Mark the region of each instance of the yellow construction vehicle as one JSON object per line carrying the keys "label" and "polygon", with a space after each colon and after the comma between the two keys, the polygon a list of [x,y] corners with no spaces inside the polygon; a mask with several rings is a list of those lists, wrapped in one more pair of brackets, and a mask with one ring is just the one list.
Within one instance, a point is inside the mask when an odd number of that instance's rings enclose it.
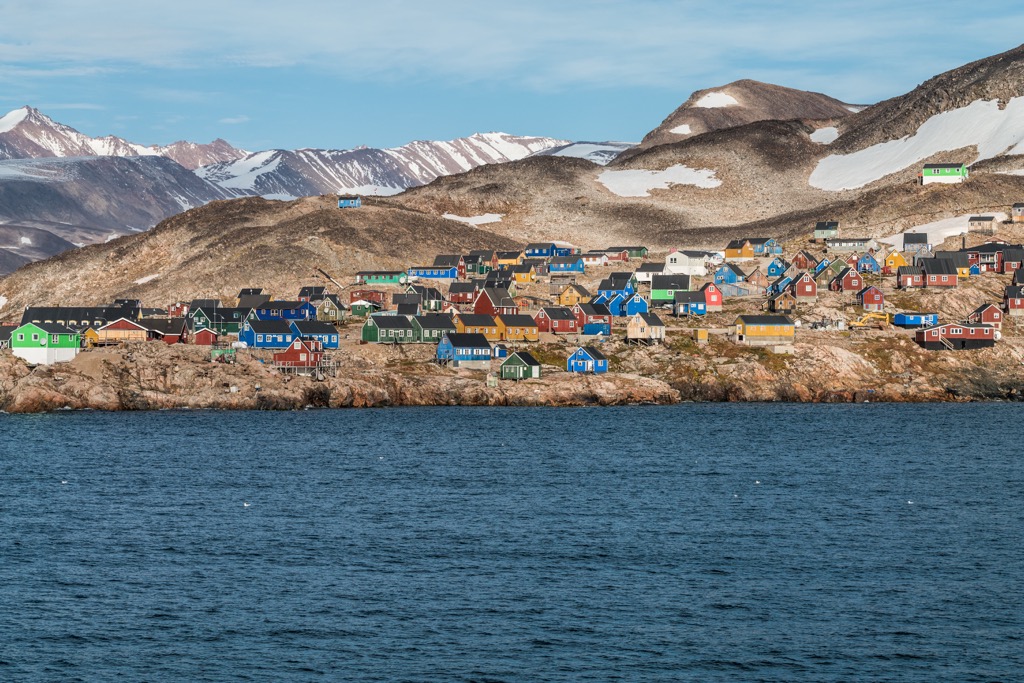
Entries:
{"label": "yellow construction vehicle", "polygon": [[863,329],[871,327],[879,329],[887,329],[892,321],[892,315],[887,313],[872,312],[864,314],[859,320],[849,322],[848,325],[851,329]]}

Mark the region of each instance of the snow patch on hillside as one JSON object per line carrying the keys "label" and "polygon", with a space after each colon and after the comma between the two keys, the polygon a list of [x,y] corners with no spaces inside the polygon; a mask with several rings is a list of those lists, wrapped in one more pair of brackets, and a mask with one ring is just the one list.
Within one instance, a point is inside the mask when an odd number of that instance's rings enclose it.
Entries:
{"label": "snow patch on hillside", "polygon": [[491,223],[500,222],[504,214],[489,213],[476,216],[464,217],[449,213],[445,213],[442,217],[447,219],[465,223],[473,226],[477,226]]}
{"label": "snow patch on hillside", "polygon": [[159,277],[159,274],[151,274],[153,275],[148,275],[141,278],[135,280],[134,283],[138,285],[145,284]]}
{"label": "snow patch on hillside", "polygon": [[722,92],[711,92],[700,98],[693,106],[699,108],[721,108],[738,105],[739,103],[734,97]]}
{"label": "snow patch on hillside", "polygon": [[23,107],[12,111],[0,118],[0,133],[4,133],[13,130],[16,126],[27,118],[29,111],[27,107]]}
{"label": "snow patch on hillside", "polygon": [[685,135],[691,134],[691,127],[687,124],[682,124],[670,130],[670,132],[674,134]]}
{"label": "snow patch on hillside", "polygon": [[577,142],[540,151],[535,156],[551,156],[581,158],[602,165],[606,165],[624,151],[635,147],[637,143],[609,141],[607,142]]}
{"label": "snow patch on hillside", "polygon": [[[812,187],[832,191],[858,188],[914,165],[941,152],[977,145],[978,155],[971,163],[1004,154],[1017,155],[1024,154],[1024,96],[1010,99],[1005,109],[1000,111],[997,100],[977,100],[964,107],[935,115],[923,123],[914,135],[883,143],[846,155],[831,155],[821,160],[810,176],[809,182]],[[951,158],[950,162],[966,161]]]}
{"label": "snow patch on hillside", "polygon": [[20,244],[25,245],[31,246],[33,244],[32,239],[26,236],[21,236],[19,239]]}
{"label": "snow patch on hillside", "polygon": [[715,171],[706,169],[695,169],[679,164],[662,171],[640,170],[607,170],[598,175],[597,180],[609,190],[619,196],[626,197],[650,197],[649,191],[655,189],[666,189],[675,184],[689,185],[709,189],[720,186],[722,181],[715,177]]}
{"label": "snow patch on hillside", "polygon": [[8,299],[0,294],[0,309],[3,309],[6,304],[8,303]]}
{"label": "snow patch on hillside", "polygon": [[839,136],[838,128],[834,127],[825,127],[815,131],[810,135],[810,139],[814,142],[827,145],[835,141]]}
{"label": "snow patch on hillside", "polygon": [[[979,215],[977,212],[949,218],[913,227],[904,232],[881,238],[879,241],[894,245],[897,249],[901,250],[905,248],[903,237],[905,233],[928,233],[928,242],[934,245],[939,245],[948,238],[968,233],[968,221],[971,216]],[[1007,220],[1007,214],[1000,212],[995,213],[984,213],[980,215],[993,215],[998,223]]]}

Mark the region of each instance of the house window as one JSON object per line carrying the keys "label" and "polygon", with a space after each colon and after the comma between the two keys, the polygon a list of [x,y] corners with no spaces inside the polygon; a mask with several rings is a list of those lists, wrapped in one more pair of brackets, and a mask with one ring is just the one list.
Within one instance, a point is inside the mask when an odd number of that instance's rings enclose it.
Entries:
{"label": "house window", "polygon": [[947,282],[948,279],[947,276],[941,276],[941,281],[943,282]]}
{"label": "house window", "polygon": [[39,336],[37,333],[33,333],[31,337],[32,341],[39,341]]}
{"label": "house window", "polygon": [[17,337],[17,340],[20,341],[24,341],[25,336],[23,333],[19,333]]}
{"label": "house window", "polygon": [[51,336],[51,343],[55,344],[59,342],[59,336],[55,334]]}

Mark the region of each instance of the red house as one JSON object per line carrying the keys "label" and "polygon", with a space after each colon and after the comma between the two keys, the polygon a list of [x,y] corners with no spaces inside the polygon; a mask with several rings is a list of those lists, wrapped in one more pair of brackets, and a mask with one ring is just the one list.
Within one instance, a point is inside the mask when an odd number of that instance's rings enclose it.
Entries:
{"label": "red house", "polygon": [[805,272],[798,275],[789,286],[792,293],[796,299],[797,303],[809,301],[813,301],[817,299],[817,284],[813,277]]}
{"label": "red house", "polygon": [[629,252],[626,250],[601,250],[607,257],[608,262],[629,262]]}
{"label": "red house", "polygon": [[830,288],[832,291],[845,292],[851,291],[858,292],[864,287],[864,281],[862,275],[856,271],[855,267],[847,267],[836,276],[830,283]]}
{"label": "red house", "polygon": [[942,259],[926,259],[923,266],[925,287],[943,287],[950,288],[958,286],[958,274],[956,266],[952,262]]}
{"label": "red house", "polygon": [[576,303],[571,310],[576,320],[578,329],[582,329],[585,325],[594,324],[606,324],[610,326],[612,323],[612,316],[607,306],[603,304],[590,304]]}
{"label": "red house", "polygon": [[448,299],[451,303],[458,304],[472,304],[476,298],[477,292],[477,288],[473,282],[452,282],[449,287]]}
{"label": "red house", "polygon": [[572,310],[564,307],[545,307],[540,310],[534,318],[540,332],[550,332],[556,334],[565,334],[576,333],[579,329],[576,318],[573,314]]}
{"label": "red house", "polygon": [[166,319],[158,318],[146,318],[139,322],[148,330],[147,341],[161,341],[170,345],[181,343],[188,343],[189,335],[187,323],[184,317]]}
{"label": "red house", "polygon": [[934,350],[953,350],[982,348],[994,346],[996,330],[988,325],[981,325],[958,323],[948,323],[916,331],[915,341],[925,349]]}
{"label": "red house", "polygon": [[196,345],[211,346],[217,343],[219,336],[216,331],[210,328],[204,328],[194,332],[192,336],[192,343]]}
{"label": "red house", "polygon": [[884,305],[884,296],[881,290],[874,286],[868,286],[858,292],[857,297],[859,305],[863,307],[865,311],[869,311],[882,312]]}
{"label": "red house", "polygon": [[477,314],[494,315],[515,315],[519,313],[519,308],[507,290],[501,289],[485,288],[479,291],[474,303],[473,312]]}
{"label": "red house", "polygon": [[1003,250],[1000,273],[1012,273],[1024,266],[1024,249],[1015,247],[1008,247]]}
{"label": "red house", "polygon": [[169,306],[167,310],[169,318],[186,317],[189,310],[189,302],[177,302]]}
{"label": "red house", "polygon": [[713,282],[708,282],[702,286],[699,291],[704,293],[705,297],[707,312],[720,312],[722,309],[724,298],[721,290]]}
{"label": "red house", "polygon": [[819,261],[811,254],[805,250],[801,250],[793,259],[792,264],[797,268],[801,270],[810,270],[816,267]]}
{"label": "red house", "polygon": [[1003,307],[1007,316],[1014,317],[1024,316],[1024,286],[1016,285],[1006,286],[1004,292]]}
{"label": "red house", "polygon": [[293,369],[299,371],[316,369],[324,360],[324,352],[322,342],[310,339],[296,339],[286,349],[273,353],[273,365],[278,368]]}
{"label": "red house", "polygon": [[350,291],[350,304],[360,300],[372,302],[381,306],[381,308],[386,308],[387,295],[384,291],[369,289],[359,289]]}
{"label": "red house", "polygon": [[860,258],[855,252],[851,254],[845,259],[845,263],[853,268],[857,268]]}
{"label": "red house", "polygon": [[967,323],[978,324],[986,324],[998,330],[1001,329],[1003,314],[997,306],[991,303],[987,303],[980,306],[968,315]]}
{"label": "red house", "polygon": [[902,289],[924,287],[924,276],[922,268],[911,266],[901,266],[897,268],[897,287]]}

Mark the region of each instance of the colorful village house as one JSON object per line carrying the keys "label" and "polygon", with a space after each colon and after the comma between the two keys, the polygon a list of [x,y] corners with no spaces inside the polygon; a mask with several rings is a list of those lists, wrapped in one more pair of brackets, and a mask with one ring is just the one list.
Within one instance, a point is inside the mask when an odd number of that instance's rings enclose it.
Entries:
{"label": "colorful village house", "polygon": [[467,314],[463,313],[456,316],[454,320],[456,328],[456,332],[460,334],[481,334],[489,341],[500,341],[501,337],[498,325],[494,316],[483,314]]}
{"label": "colorful village house", "polygon": [[1004,250],[1008,248],[1020,248],[1021,245],[1010,245],[1001,241],[994,241],[961,250],[968,255],[969,263],[973,265],[977,264],[982,272],[994,272],[998,273],[1003,272],[1002,262],[1003,258]]}
{"label": "colorful village house", "polygon": [[504,380],[514,380],[539,379],[541,376],[541,365],[531,354],[525,351],[516,351],[510,355],[501,365],[499,371],[500,378]]}
{"label": "colorful village house", "polygon": [[316,320],[321,322],[330,323],[336,323],[341,322],[345,319],[347,312],[347,306],[340,301],[337,295],[333,294],[327,294],[322,301],[317,304],[316,312]]}
{"label": "colorful village house", "polygon": [[519,307],[507,290],[501,289],[484,288],[478,295],[474,303],[473,313],[491,315],[515,314],[519,314]]}
{"label": "colorful village house", "polygon": [[971,216],[968,220],[968,233],[972,233],[986,235],[994,235],[996,230],[997,223],[994,216]]}
{"label": "colorful village house", "polygon": [[452,282],[449,287],[448,296],[448,301],[455,304],[472,304],[477,294],[477,286],[472,282]]}
{"label": "colorful village house", "polygon": [[326,349],[338,349],[340,345],[340,338],[337,329],[331,324],[314,320],[307,321],[294,321],[290,324],[290,328],[295,337],[305,340],[313,340],[318,342]]}
{"label": "colorful village house", "polygon": [[256,319],[263,321],[276,320],[291,321],[316,319],[316,307],[308,301],[269,301],[259,308],[254,309]]}
{"label": "colorful village house", "polygon": [[767,289],[771,281],[762,271],[760,267],[756,267],[753,271],[746,276],[745,282],[755,287]]}
{"label": "colorful village house", "polygon": [[824,240],[828,238],[832,238],[838,236],[839,228],[839,221],[820,221],[816,223],[813,234],[813,238],[817,241]]}
{"label": "colorful village house", "polygon": [[693,316],[704,316],[708,311],[707,301],[705,292],[701,291],[695,292],[687,292],[677,291],[674,297],[673,312],[676,317]]}
{"label": "colorful village house", "polygon": [[338,208],[357,208],[361,207],[361,197],[354,195],[338,195]]}
{"label": "colorful village house", "polygon": [[216,330],[212,328],[201,328],[193,331],[191,335],[191,342],[193,345],[204,346],[214,346],[218,344],[220,336]]}
{"label": "colorful village house", "polygon": [[859,292],[864,286],[864,281],[862,275],[852,268],[847,266],[832,280],[829,287],[832,291],[843,292]]}
{"label": "colorful village house", "polygon": [[714,274],[713,279],[716,284],[733,284],[745,281],[746,275],[736,264],[726,263],[719,267]]}
{"label": "colorful village house", "polygon": [[606,256],[609,263],[624,263],[629,261],[629,254],[628,250],[621,248],[613,248],[601,250]]}
{"label": "colorful village house", "polygon": [[650,284],[654,276],[670,274],[666,271],[664,262],[645,262],[640,265],[635,272],[635,275],[638,283],[643,283]]}
{"label": "colorful village house", "polygon": [[549,266],[549,273],[577,273],[581,274],[585,272],[585,263],[581,255],[574,255],[570,256],[558,256],[551,259]]}
{"label": "colorful village house", "polygon": [[705,295],[706,307],[707,312],[720,312],[723,306],[724,300],[723,292],[712,282],[708,282],[703,285],[699,291]]}
{"label": "colorful village house", "polygon": [[858,292],[857,296],[858,304],[867,312],[882,312],[884,308],[884,296],[881,290],[871,284]]}
{"label": "colorful village house", "polygon": [[1011,221],[1014,223],[1024,223],[1024,203],[1014,203],[1011,209]]}
{"label": "colorful village house", "polygon": [[497,267],[519,265],[526,257],[522,251],[496,251]]}
{"label": "colorful village house", "polygon": [[575,317],[570,309],[563,307],[543,307],[534,317],[535,321],[540,332],[549,332],[555,334],[574,334],[578,332],[579,328]]}
{"label": "colorful village house", "polygon": [[562,306],[571,307],[579,303],[588,301],[591,297],[589,291],[581,285],[571,284],[565,287],[557,297],[557,303]]}
{"label": "colorful village house", "polygon": [[825,247],[829,252],[836,253],[863,252],[877,247],[877,243],[873,239],[865,237],[836,237],[825,239]]}
{"label": "colorful village house", "polygon": [[149,331],[145,326],[137,322],[123,318],[119,318],[95,329],[95,345],[104,345],[122,344],[128,342],[143,342],[149,339]]}
{"label": "colorful village house", "polygon": [[1005,312],[1008,317],[1019,317],[1024,316],[1024,285],[1011,285],[1004,288],[1003,307]]}
{"label": "colorful village house", "polygon": [[760,346],[793,343],[795,336],[795,325],[791,319],[783,315],[739,315],[735,321],[733,335],[737,343],[750,346]]}
{"label": "colorful village house", "polygon": [[805,250],[802,250],[793,257],[793,265],[799,269],[804,270],[814,270],[818,263],[818,259],[811,253]]}
{"label": "colorful village house", "polygon": [[22,359],[31,365],[50,365],[73,360],[78,354],[81,348],[81,335],[62,324],[42,322],[38,323],[28,322],[11,330],[10,348],[13,355]]}
{"label": "colorful village house", "polygon": [[862,273],[881,273],[881,268],[878,262],[871,253],[865,253],[857,260],[857,270]]}
{"label": "colorful village house", "polygon": [[387,294],[384,290],[368,289],[355,289],[350,292],[349,303],[351,304],[357,301],[363,300],[377,303],[383,309],[387,302]]}
{"label": "colorful village house", "polygon": [[555,256],[556,245],[553,243],[531,243],[526,246],[525,251],[526,258],[536,258],[549,259]]}
{"label": "colorful village house", "polygon": [[10,345],[11,335],[16,326],[0,323],[0,350],[10,349]]}
{"label": "colorful village house", "polygon": [[964,182],[969,176],[969,170],[965,164],[961,163],[941,163],[937,164],[925,164],[919,174],[922,186],[935,183],[942,183],[951,184]]}
{"label": "colorful village house", "polygon": [[355,279],[357,285],[403,285],[408,283],[408,274],[403,271],[361,271],[356,273]]}
{"label": "colorful village house", "polygon": [[498,265],[497,253],[493,250],[471,250],[468,255],[479,258],[481,265],[484,270],[479,274],[486,274],[486,272],[497,269]]}
{"label": "colorful village house", "polygon": [[416,333],[411,321],[406,316],[388,315],[371,315],[366,319],[361,330],[361,341],[367,343],[394,344],[414,343],[416,339]]}
{"label": "colorful village house", "polygon": [[625,251],[629,259],[644,259],[648,257],[649,251],[648,247],[639,245],[629,245],[627,246],[617,246],[609,247],[609,251]]}
{"label": "colorful village house", "polygon": [[382,306],[378,303],[374,301],[362,300],[352,301],[350,305],[351,314],[356,317],[366,317],[370,316],[374,313],[381,310]]}
{"label": "colorful village house", "polygon": [[445,268],[450,269],[454,266],[457,278],[462,279],[466,278],[467,268],[464,258],[460,255],[436,255],[432,266],[440,268]]}
{"label": "colorful village house", "polygon": [[860,259],[860,257],[858,253],[855,252],[850,254],[845,258],[844,263],[848,266],[856,269]]}
{"label": "colorful village house", "polygon": [[999,272],[1004,273],[1014,273],[1024,266],[1024,248],[1016,247],[1008,247],[1004,249],[1002,256],[1002,261],[1000,265],[1001,269]]}
{"label": "colorful village house", "polygon": [[783,250],[778,241],[773,238],[755,237],[757,238],[748,238],[754,252],[754,255],[759,257],[776,255],[780,255]]}
{"label": "colorful village house", "polygon": [[422,279],[439,280],[443,279],[452,280],[458,279],[459,275],[457,266],[432,266],[416,266],[409,268],[407,272],[410,279]]}
{"label": "colorful village house", "polygon": [[679,274],[702,277],[706,276],[709,258],[707,252],[687,250],[674,250],[667,255],[664,267],[664,274]]}
{"label": "colorful village house", "polygon": [[968,315],[967,322],[974,324],[983,324],[988,325],[997,330],[1001,330],[1003,315],[999,308],[995,305],[991,303],[986,303],[977,308]]}
{"label": "colorful village house", "polygon": [[832,261],[827,257],[823,256],[817,263],[813,268],[813,274],[816,276],[821,272],[829,267]]}
{"label": "colorful village house", "polygon": [[176,318],[146,318],[142,322],[148,331],[148,341],[161,341],[169,345],[189,343],[189,332],[187,323],[184,317]]}
{"label": "colorful village house", "polygon": [[881,271],[883,275],[891,275],[895,273],[899,267],[905,266],[909,265],[902,253],[894,249],[884,259]]}
{"label": "colorful village house", "polygon": [[[656,306],[666,304],[673,304],[676,291],[690,291],[691,285],[691,276],[680,274],[673,275],[668,275],[656,276],[652,278],[650,297],[651,305]],[[626,315],[633,315],[636,311],[627,311]]]}
{"label": "colorful village house", "polygon": [[524,263],[511,268],[513,279],[520,284],[528,284],[534,282],[537,277],[537,268],[532,264]]}
{"label": "colorful village house", "polygon": [[789,284],[789,289],[794,296],[797,304],[813,302],[817,300],[817,284],[813,277],[807,272],[802,272]]}
{"label": "colorful village house", "polygon": [[769,287],[765,290],[767,296],[773,296],[787,289],[792,282],[792,278],[788,276],[784,276],[779,278],[769,285]]}
{"label": "colorful village house", "polygon": [[571,309],[582,334],[591,336],[602,335],[610,335],[612,327],[612,313],[605,304],[576,303]]}
{"label": "colorful village house", "polygon": [[449,333],[444,336],[437,346],[436,359],[440,364],[458,368],[479,369],[485,370],[490,368],[493,351],[489,341],[481,334],[469,334]]}
{"label": "colorful village house", "polygon": [[273,353],[273,364],[275,368],[284,370],[298,374],[311,374],[321,367],[325,360],[324,348],[319,341],[308,339],[295,339],[292,344],[283,350]]}
{"label": "colorful village house", "polygon": [[[636,292],[627,297],[622,298],[621,302],[618,309],[618,315],[625,316],[632,316],[641,313],[648,313],[650,306],[649,302],[640,293]],[[666,303],[670,304],[674,298],[675,291],[672,293],[673,299],[666,302],[663,300],[659,302],[662,305]],[[609,307],[609,311],[613,310]]]}
{"label": "colorful village house", "polygon": [[299,337],[293,329],[291,322],[283,320],[253,320],[245,322],[239,332],[239,341],[245,343],[248,348],[272,348],[281,349],[290,345],[294,339]]}
{"label": "colorful village house", "polygon": [[957,287],[959,278],[956,266],[950,261],[943,259],[931,258],[923,261],[924,282],[926,288],[952,288]]}
{"label": "colorful village house", "polygon": [[796,299],[788,289],[784,289],[769,296],[762,305],[762,309],[774,313],[784,314],[795,311],[797,304]]}
{"label": "colorful village house", "polygon": [[897,287],[901,289],[906,289],[924,287],[924,276],[922,268],[908,265],[898,267],[896,273],[897,283]]}
{"label": "colorful village house", "polygon": [[602,267],[608,265],[608,256],[603,252],[598,252],[588,252],[581,255],[581,257],[584,263],[585,267]]}
{"label": "colorful village house", "polygon": [[790,263],[780,256],[772,260],[767,267],[767,277],[772,278],[776,278],[781,276],[790,268]]}
{"label": "colorful village house", "polygon": [[725,251],[725,258],[742,260],[754,258],[755,253],[754,248],[750,241],[744,238],[744,239],[731,240],[726,246]]}
{"label": "colorful village house", "polygon": [[496,316],[496,322],[500,340],[510,342],[535,342],[539,340],[539,329],[535,320],[531,316],[524,314],[509,314]]}
{"label": "colorful village house", "polygon": [[444,303],[444,296],[437,288],[428,286],[416,285],[414,284],[407,287],[406,294],[413,294],[418,296],[421,309],[428,312],[439,312],[443,309]]}
{"label": "colorful village house", "polygon": [[984,348],[995,346],[996,330],[988,325],[980,325],[960,323],[947,323],[919,330],[915,334],[915,340],[919,345],[928,350],[958,350]]}
{"label": "colorful village house", "polygon": [[656,313],[637,313],[629,318],[626,325],[626,343],[631,344],[642,344],[647,345],[663,343],[666,335],[666,326]]}
{"label": "colorful village house", "polygon": [[328,294],[325,286],[303,286],[300,290],[297,299],[298,301],[315,303],[320,301]]}
{"label": "colorful village house", "polygon": [[574,373],[582,373],[603,374],[608,372],[608,359],[596,348],[592,346],[578,347],[567,359],[567,372]]}
{"label": "colorful village house", "polygon": [[903,250],[909,254],[915,254],[924,251],[930,251],[932,247],[927,233],[907,232],[903,234]]}
{"label": "colorful village house", "polygon": [[967,252],[936,251],[933,258],[945,260],[953,264],[956,269],[957,275],[959,279],[968,279],[974,270],[974,274],[980,274],[980,268],[977,263],[972,264]]}
{"label": "colorful village house", "polygon": [[414,336],[418,342],[436,344],[448,333],[457,332],[457,327],[451,316],[444,314],[435,314],[414,316],[410,321],[414,330]]}

